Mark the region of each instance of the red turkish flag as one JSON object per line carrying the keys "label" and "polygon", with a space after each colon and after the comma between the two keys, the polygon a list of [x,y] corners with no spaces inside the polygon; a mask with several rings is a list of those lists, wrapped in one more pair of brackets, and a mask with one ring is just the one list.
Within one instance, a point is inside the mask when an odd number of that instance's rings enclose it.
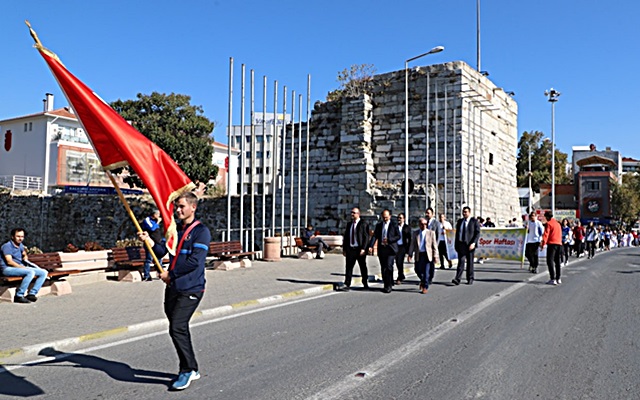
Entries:
{"label": "red turkish flag", "polygon": [[35,45],[49,66],[90,140],[105,170],[110,170],[128,165],[133,168],[147,188],[155,201],[164,222],[165,234],[169,251],[174,255],[177,244],[177,231],[173,211],[173,201],[183,192],[192,190],[195,186],[173,159],[160,148],[135,129],[88,87],[65,68],[56,55],[41,46]]}

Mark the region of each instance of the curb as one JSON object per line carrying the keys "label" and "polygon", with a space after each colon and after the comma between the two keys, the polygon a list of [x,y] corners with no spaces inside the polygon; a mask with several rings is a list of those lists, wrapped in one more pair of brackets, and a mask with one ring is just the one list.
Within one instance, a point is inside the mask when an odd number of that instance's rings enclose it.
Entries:
{"label": "curb", "polygon": [[[38,355],[42,349],[51,347],[56,348],[63,348],[95,340],[128,333],[133,333],[150,329],[168,328],[168,321],[164,318],[101,331],[70,338],[36,344],[14,349],[0,350],[0,360],[11,358],[17,356],[25,356],[29,357]],[[317,294],[327,291],[333,290],[333,285],[323,285],[267,297],[253,300],[249,300],[218,307],[197,311],[194,313],[193,318],[199,318],[204,317],[208,318],[220,316],[227,314],[233,311],[252,306],[269,304],[288,300],[294,298],[308,295]],[[0,365],[4,364],[0,361]]]}

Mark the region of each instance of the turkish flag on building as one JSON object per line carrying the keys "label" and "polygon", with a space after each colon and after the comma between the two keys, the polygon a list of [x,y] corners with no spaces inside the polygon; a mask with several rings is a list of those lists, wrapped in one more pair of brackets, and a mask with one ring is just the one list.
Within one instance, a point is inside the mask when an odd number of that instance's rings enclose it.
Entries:
{"label": "turkish flag on building", "polygon": [[32,30],[32,35],[36,41],[36,47],[49,66],[90,140],[105,170],[111,170],[128,165],[132,167],[150,192],[162,216],[169,251],[174,254],[177,243],[177,233],[176,224],[173,214],[173,201],[183,192],[192,190],[195,186],[173,159],[160,148],[135,129],[88,87],[68,71],[62,64],[57,56],[42,46]]}

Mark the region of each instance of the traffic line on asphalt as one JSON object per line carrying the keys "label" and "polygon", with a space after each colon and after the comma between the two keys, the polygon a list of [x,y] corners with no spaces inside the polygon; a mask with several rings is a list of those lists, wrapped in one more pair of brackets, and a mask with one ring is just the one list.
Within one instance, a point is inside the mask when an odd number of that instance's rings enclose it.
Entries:
{"label": "traffic line on asphalt", "polygon": [[[76,350],[71,353],[64,353],[54,356],[50,356],[13,365],[7,366],[0,370],[0,374],[10,371],[16,370],[27,366],[36,365],[54,360],[60,360],[78,354],[84,354],[109,348],[145,340],[162,335],[166,335],[166,330],[153,332],[117,341],[82,349]],[[227,315],[216,318],[191,324],[191,327],[197,327],[245,316],[274,309],[292,305],[329,296],[335,295],[337,292],[329,292],[317,296],[304,298],[272,305],[242,312]],[[37,355],[41,349],[34,353],[29,353],[32,355]],[[56,346],[44,346],[55,348]],[[38,346],[30,346],[34,348]]]}
{"label": "traffic line on asphalt", "polygon": [[[38,355],[43,349],[48,348],[63,349],[83,343],[91,341],[110,337],[127,333],[134,333],[168,327],[168,321],[164,318],[149,321],[87,334],[76,337],[5,350],[0,350],[0,365],[2,365],[1,360],[19,356],[29,357]],[[334,289],[332,285],[324,285],[288,292],[280,295],[276,295],[258,299],[245,301],[195,312],[193,319],[218,317],[243,308],[280,302],[304,296],[317,294]]]}
{"label": "traffic line on asphalt", "polygon": [[349,376],[309,398],[309,400],[321,400],[342,399],[359,386],[367,383],[368,379],[380,374],[407,358],[429,346],[443,335],[490,306],[503,299],[510,294],[528,285],[530,280],[519,282],[471,307],[466,310],[442,323],[411,341],[401,346],[396,350],[380,358]]}

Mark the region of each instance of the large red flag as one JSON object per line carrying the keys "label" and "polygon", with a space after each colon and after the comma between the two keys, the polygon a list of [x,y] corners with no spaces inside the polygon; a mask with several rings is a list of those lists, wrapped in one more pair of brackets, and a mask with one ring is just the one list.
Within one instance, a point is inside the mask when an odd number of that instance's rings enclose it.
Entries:
{"label": "large red flag", "polygon": [[167,248],[173,254],[177,245],[177,231],[173,213],[173,201],[183,192],[193,190],[195,186],[173,159],[160,148],[135,129],[88,87],[65,68],[56,55],[42,46],[32,29],[32,35],[36,41],[36,47],[49,66],[90,140],[105,170],[110,170],[128,165],[134,169],[151,194],[161,214],[164,223]]}

